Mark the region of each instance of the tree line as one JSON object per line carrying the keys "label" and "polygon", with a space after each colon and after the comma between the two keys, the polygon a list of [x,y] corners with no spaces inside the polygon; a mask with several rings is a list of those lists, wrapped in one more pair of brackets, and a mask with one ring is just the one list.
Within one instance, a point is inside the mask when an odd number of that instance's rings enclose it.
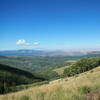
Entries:
{"label": "tree line", "polygon": [[69,77],[70,76],[72,76],[77,74],[82,73],[86,71],[88,71],[100,65],[100,57],[95,57],[93,58],[83,58],[78,61],[70,66],[64,70],[64,74]]}

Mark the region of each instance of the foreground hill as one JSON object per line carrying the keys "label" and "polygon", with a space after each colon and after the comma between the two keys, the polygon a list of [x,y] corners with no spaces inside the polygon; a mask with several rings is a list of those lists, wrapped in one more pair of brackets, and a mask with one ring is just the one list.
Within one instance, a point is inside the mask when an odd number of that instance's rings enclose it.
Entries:
{"label": "foreground hill", "polygon": [[10,91],[10,89],[9,91],[10,87],[23,84],[27,84],[37,82],[44,80],[44,79],[37,76],[32,73],[31,73],[27,71],[22,70],[15,68],[11,67],[7,65],[0,64],[0,93],[5,93]]}
{"label": "foreground hill", "polygon": [[3,95],[0,96],[0,100],[100,100],[100,67],[96,67],[98,68],[95,68],[87,72],[82,73],[74,76],[72,77],[60,79],[53,81],[52,80],[49,84],[45,85],[37,86],[29,89],[14,93]]}

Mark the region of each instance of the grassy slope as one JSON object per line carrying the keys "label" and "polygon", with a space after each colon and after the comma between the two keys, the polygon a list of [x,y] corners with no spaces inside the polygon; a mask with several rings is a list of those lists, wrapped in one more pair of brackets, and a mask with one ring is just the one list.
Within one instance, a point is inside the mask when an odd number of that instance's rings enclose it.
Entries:
{"label": "grassy slope", "polygon": [[[25,90],[19,92],[7,94],[6,95],[2,95],[0,96],[0,100],[87,100],[86,98],[88,94],[94,91],[100,91],[100,67],[98,67],[90,71],[80,74],[77,76],[72,77],[68,78],[61,79],[53,81],[50,82],[50,83],[46,85],[38,86]],[[100,100],[95,98],[94,100]]]}

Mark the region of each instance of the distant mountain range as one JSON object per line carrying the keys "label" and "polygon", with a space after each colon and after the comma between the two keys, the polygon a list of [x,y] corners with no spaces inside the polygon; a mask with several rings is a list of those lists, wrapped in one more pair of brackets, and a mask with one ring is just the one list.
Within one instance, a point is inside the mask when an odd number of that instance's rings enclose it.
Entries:
{"label": "distant mountain range", "polygon": [[26,49],[22,49],[20,50],[4,50],[0,51],[0,55],[3,56],[52,56],[50,57],[55,56],[90,56],[88,55],[95,56],[100,56],[100,51],[81,51],[83,50],[78,51],[74,51],[60,50],[53,50],[55,51],[51,50],[53,51],[47,50],[36,50]]}

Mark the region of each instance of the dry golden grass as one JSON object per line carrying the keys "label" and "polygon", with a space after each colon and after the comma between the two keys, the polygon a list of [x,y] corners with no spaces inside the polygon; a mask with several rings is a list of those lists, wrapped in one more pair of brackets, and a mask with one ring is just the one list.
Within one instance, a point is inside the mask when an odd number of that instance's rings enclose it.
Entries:
{"label": "dry golden grass", "polygon": [[86,95],[91,92],[93,91],[100,90],[100,67],[98,67],[92,70],[81,74],[73,77],[61,79],[59,80],[57,80],[50,82],[50,84],[38,86],[31,88],[29,88],[29,89],[14,93],[12,93],[4,95],[0,95],[0,100],[86,100]]}

